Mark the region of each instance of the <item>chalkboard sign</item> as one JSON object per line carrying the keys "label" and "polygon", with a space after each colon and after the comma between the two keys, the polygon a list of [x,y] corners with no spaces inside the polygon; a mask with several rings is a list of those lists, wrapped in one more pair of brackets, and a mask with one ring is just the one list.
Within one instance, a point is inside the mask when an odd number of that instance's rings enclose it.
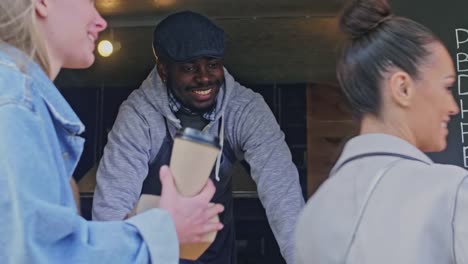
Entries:
{"label": "chalkboard sign", "polygon": [[468,168],[468,0],[395,0],[390,2],[393,11],[396,15],[405,16],[423,24],[429,28],[441,39],[448,49],[454,61],[457,77],[457,82],[453,88],[455,99],[458,103],[460,108],[460,113],[452,118],[449,124],[449,134],[447,140],[447,147],[445,151],[437,153],[427,153],[433,160],[440,163],[452,164]]}

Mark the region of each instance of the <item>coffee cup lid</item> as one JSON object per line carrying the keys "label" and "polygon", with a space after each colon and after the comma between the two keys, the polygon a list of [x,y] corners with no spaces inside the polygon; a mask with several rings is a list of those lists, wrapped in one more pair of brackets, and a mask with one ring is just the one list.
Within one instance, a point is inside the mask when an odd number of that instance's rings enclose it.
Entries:
{"label": "coffee cup lid", "polygon": [[187,127],[178,131],[174,137],[184,139],[198,143],[203,144],[209,145],[219,149],[221,149],[218,137],[196,129]]}

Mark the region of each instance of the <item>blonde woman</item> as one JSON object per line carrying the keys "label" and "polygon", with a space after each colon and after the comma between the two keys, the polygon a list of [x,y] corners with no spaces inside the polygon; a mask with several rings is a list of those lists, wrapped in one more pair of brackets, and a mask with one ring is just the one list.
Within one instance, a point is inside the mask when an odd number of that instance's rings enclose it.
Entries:
{"label": "blonde woman", "polygon": [[210,218],[222,211],[222,205],[209,206],[209,201],[214,193],[214,186],[210,181],[200,195],[189,199],[179,196],[174,186],[170,172],[166,166],[161,169],[161,177],[164,187],[160,206],[165,210],[154,209],[123,222],[87,222],[78,215],[69,181],[83,148],[83,139],[78,136],[85,128],[52,82],[62,68],[87,68],[94,62],[94,48],[99,32],[105,29],[106,23],[96,10],[93,1],[85,0],[0,0],[0,212],[0,263],[146,263],[150,262],[165,263],[178,263],[178,243],[197,242],[204,233],[221,229],[221,223],[207,223]]}

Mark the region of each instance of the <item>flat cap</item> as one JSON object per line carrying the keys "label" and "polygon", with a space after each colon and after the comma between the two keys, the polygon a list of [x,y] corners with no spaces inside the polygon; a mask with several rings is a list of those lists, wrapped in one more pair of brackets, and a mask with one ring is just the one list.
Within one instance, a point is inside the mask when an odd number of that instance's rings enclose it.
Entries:
{"label": "flat cap", "polygon": [[160,22],[156,27],[153,36],[153,45],[154,51],[157,57],[163,57],[176,62],[184,62],[203,57],[211,57],[220,58],[224,56],[224,31],[205,16],[191,11],[185,11],[177,13],[171,14]]}

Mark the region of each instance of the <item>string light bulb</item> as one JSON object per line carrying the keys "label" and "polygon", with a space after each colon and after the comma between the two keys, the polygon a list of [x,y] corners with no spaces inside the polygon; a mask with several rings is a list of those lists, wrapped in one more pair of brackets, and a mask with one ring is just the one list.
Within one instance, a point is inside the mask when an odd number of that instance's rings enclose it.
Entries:
{"label": "string light bulb", "polygon": [[97,49],[99,54],[103,57],[108,57],[113,53],[114,49],[112,42],[111,42],[108,40],[101,40],[98,45],[98,47]]}

